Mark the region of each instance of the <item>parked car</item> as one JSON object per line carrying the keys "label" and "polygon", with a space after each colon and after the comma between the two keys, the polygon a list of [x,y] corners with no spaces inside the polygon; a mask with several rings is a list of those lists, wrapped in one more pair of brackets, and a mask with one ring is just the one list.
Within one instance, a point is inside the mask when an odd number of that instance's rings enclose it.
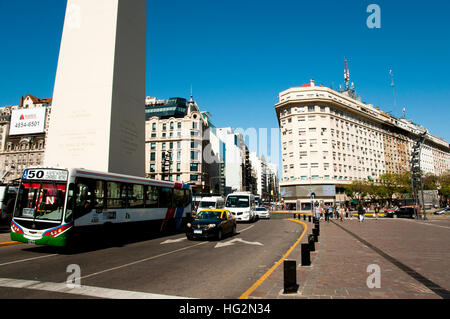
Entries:
{"label": "parked car", "polygon": [[195,238],[214,238],[218,240],[222,239],[224,235],[229,234],[236,234],[236,220],[233,216],[230,211],[223,209],[206,209],[198,212],[195,218],[191,222],[187,223],[186,234],[187,238],[191,240]]}
{"label": "parked car", "polygon": [[389,209],[385,211],[385,217],[389,217],[394,218],[403,217],[414,218],[415,216],[415,211],[414,207],[409,207],[404,206],[406,207],[402,207],[394,209]]}
{"label": "parked car", "polygon": [[268,210],[266,208],[262,207],[257,207],[255,210],[258,217],[259,218],[261,218],[270,219],[270,215]]}
{"label": "parked car", "polygon": [[448,213],[450,213],[450,207],[446,207],[446,208],[441,209],[434,212],[435,215],[440,215]]}

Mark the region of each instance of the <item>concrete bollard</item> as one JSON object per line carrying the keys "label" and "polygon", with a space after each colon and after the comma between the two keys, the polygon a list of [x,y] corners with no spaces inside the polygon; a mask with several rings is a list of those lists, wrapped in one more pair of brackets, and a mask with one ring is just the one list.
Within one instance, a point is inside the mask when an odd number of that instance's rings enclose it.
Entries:
{"label": "concrete bollard", "polygon": [[314,240],[314,242],[318,242],[318,237],[316,233],[315,235],[313,231],[313,235],[312,233]]}
{"label": "concrete bollard", "polygon": [[312,230],[314,236],[315,236],[319,237],[320,233],[319,229],[315,228]]}
{"label": "concrete bollard", "polygon": [[315,246],[314,237],[311,233],[309,236],[308,234],[308,238],[309,250],[310,252],[314,252],[315,250]]}
{"label": "concrete bollard", "polygon": [[310,266],[311,264],[310,254],[309,245],[308,243],[303,243],[305,244],[301,244],[301,265],[304,266]]}
{"label": "concrete bollard", "polygon": [[284,260],[284,294],[292,293],[296,293],[298,289],[297,278],[297,272],[296,261],[294,260]]}
{"label": "concrete bollard", "polygon": [[306,220],[306,216],[307,215],[303,214],[303,220]]}
{"label": "concrete bollard", "polygon": [[311,216],[309,214],[308,218],[308,222],[311,222]]}

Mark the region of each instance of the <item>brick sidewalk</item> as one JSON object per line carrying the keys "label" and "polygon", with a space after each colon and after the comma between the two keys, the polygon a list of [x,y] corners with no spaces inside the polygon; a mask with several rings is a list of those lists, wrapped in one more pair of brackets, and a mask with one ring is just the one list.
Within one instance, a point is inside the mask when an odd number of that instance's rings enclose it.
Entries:
{"label": "brick sidewalk", "polygon": [[[297,259],[297,281],[299,285],[298,293],[283,295],[283,265],[279,266],[261,285],[250,294],[249,299],[263,298],[268,299],[286,298],[290,299],[307,298],[313,299],[332,298],[371,299],[381,298],[388,299],[437,298],[449,298],[450,282],[450,227],[434,226],[431,222],[399,219],[367,219],[361,224],[356,218],[342,222],[333,220],[329,223],[321,221],[319,241],[316,245],[316,252],[311,253],[311,267],[301,267],[301,245],[297,246],[287,259]],[[365,282],[371,273],[367,272],[367,267],[372,264],[379,265],[381,272],[381,287],[370,289]],[[308,231],[301,243],[307,242],[307,235],[312,233],[313,224],[306,221]]]}

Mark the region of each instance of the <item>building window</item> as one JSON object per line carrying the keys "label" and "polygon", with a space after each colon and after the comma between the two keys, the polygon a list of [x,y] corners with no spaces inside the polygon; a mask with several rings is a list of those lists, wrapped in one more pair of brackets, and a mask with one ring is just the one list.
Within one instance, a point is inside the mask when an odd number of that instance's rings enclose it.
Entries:
{"label": "building window", "polygon": [[197,172],[198,170],[198,163],[191,163],[190,166],[190,171],[193,172]]}
{"label": "building window", "polygon": [[155,172],[155,164],[151,164],[150,167],[150,172]]}
{"label": "building window", "polygon": [[308,112],[314,112],[315,110],[315,106],[308,106]]}
{"label": "building window", "polygon": [[156,150],[156,143],[151,143],[151,150]]}
{"label": "building window", "polygon": [[174,128],[174,122],[170,122],[170,130],[173,130]]}
{"label": "building window", "polygon": [[155,131],[156,129],[156,123],[152,123],[152,130]]}
{"label": "building window", "polygon": [[197,160],[198,158],[198,152],[194,151],[191,151],[191,160]]}
{"label": "building window", "polygon": [[155,153],[153,152],[151,153],[150,154],[150,159],[151,161],[155,161],[156,160],[155,157]]}
{"label": "building window", "polygon": [[181,122],[177,122],[177,128],[180,129],[181,129],[182,123]]}
{"label": "building window", "polygon": [[198,181],[198,175],[190,175],[190,180],[193,181]]}

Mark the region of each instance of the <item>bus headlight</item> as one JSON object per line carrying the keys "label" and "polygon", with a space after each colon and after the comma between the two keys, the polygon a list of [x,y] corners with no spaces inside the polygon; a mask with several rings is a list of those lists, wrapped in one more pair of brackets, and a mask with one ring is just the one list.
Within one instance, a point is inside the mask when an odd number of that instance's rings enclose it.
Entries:
{"label": "bus headlight", "polygon": [[185,225],[189,228],[192,226],[191,223],[188,223]]}

